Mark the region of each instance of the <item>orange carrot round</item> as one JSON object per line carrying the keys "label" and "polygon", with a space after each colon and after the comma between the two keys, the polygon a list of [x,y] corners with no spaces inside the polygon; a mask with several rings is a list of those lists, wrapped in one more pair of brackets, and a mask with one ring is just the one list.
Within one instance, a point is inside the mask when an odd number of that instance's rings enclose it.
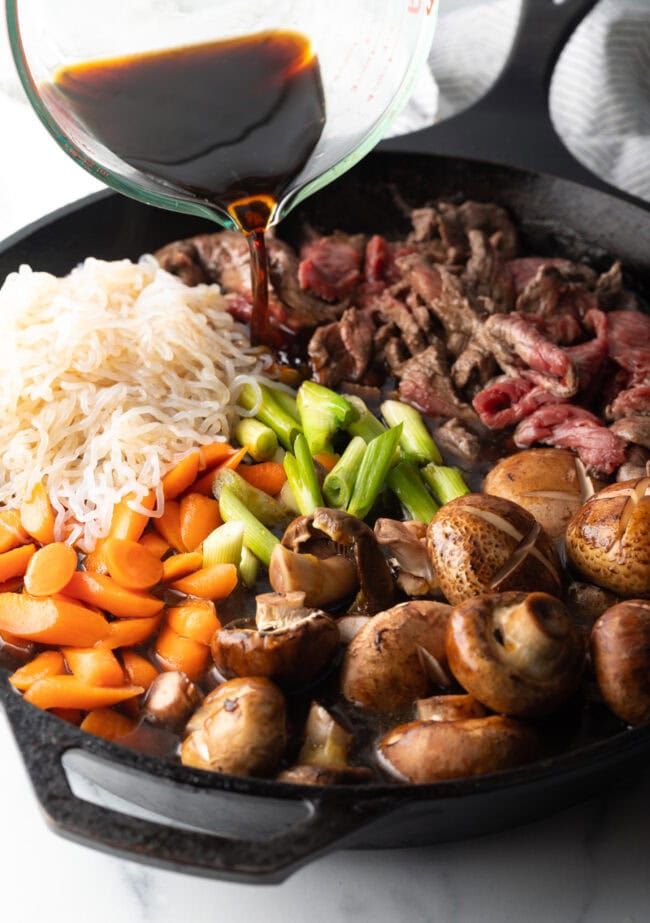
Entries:
{"label": "orange carrot round", "polygon": [[167,610],[166,624],[182,637],[204,644],[209,645],[214,634],[221,626],[214,604],[209,600],[196,599],[188,601],[182,605],[173,607]]}
{"label": "orange carrot round", "polygon": [[29,537],[22,526],[20,518],[20,512],[17,510],[2,510],[0,513],[0,553],[2,553],[29,542]]}
{"label": "orange carrot round", "polygon": [[204,475],[196,480],[191,486],[191,492],[208,496],[212,496],[212,483],[217,472],[222,468],[229,468],[237,470],[241,462],[248,452],[247,447],[236,450],[216,465],[209,468]]}
{"label": "orange carrot round", "polygon": [[48,596],[62,591],[76,570],[77,566],[77,555],[72,547],[62,542],[54,542],[41,548],[31,557],[27,566],[24,583],[26,591],[33,596]]}
{"label": "orange carrot round", "polygon": [[105,610],[118,617],[149,617],[154,615],[163,608],[163,601],[150,594],[125,588],[118,583],[111,577],[101,574],[78,571],[73,574],[65,589],[66,594],[77,599]]}
{"label": "orange carrot round", "polygon": [[184,545],[189,551],[194,551],[212,531],[223,523],[219,510],[219,502],[213,498],[207,497],[199,493],[189,493],[180,500],[180,524],[181,538]]}
{"label": "orange carrot round", "polygon": [[170,546],[160,534],[154,530],[146,532],[139,540],[139,543],[146,548],[160,560],[170,551]]}
{"label": "orange carrot round", "polygon": [[47,676],[66,674],[66,664],[62,653],[58,651],[44,651],[28,663],[16,670],[8,681],[18,690],[25,691],[35,682]]}
{"label": "orange carrot round", "polygon": [[123,668],[112,651],[104,648],[95,647],[87,649],[64,648],[63,653],[69,669],[80,681],[90,686],[115,687],[122,685],[125,681]]}
{"label": "orange carrot round", "polygon": [[283,464],[271,461],[250,465],[241,465],[238,469],[238,473],[249,483],[253,486],[273,496],[279,493],[287,478]]}
{"label": "orange carrot round", "polygon": [[159,558],[141,544],[127,539],[119,539],[109,536],[102,547],[102,554],[106,562],[110,576],[125,589],[144,590],[149,589],[160,582],[163,575],[163,566]]}
{"label": "orange carrot round", "polygon": [[191,596],[195,596],[205,599],[213,600],[225,598],[233,591],[237,584],[237,568],[231,564],[216,564],[210,567],[203,568],[170,584],[172,588]]}
{"label": "orange carrot round", "polygon": [[36,546],[32,544],[21,546],[0,554],[0,582],[5,582],[17,577],[21,577],[25,575],[29,563],[36,551]]}
{"label": "orange carrot round", "polygon": [[162,478],[163,493],[166,500],[173,500],[189,487],[196,479],[198,474],[200,458],[199,450],[195,449],[186,456],[172,469]]}
{"label": "orange carrot round", "polygon": [[42,483],[38,482],[34,487],[30,498],[22,503],[20,510],[20,519],[22,527],[28,534],[42,544],[47,544],[54,541],[55,514],[46,491]]}
{"label": "orange carrot round", "polygon": [[124,670],[128,681],[134,685],[142,686],[146,691],[157,676],[159,672],[153,664],[144,657],[131,650],[124,650],[121,655],[124,666]]}
{"label": "orange carrot round", "polygon": [[162,516],[154,519],[154,527],[157,531],[173,549],[179,552],[183,552],[187,551],[182,539],[180,527],[180,505],[177,501],[171,500],[166,500],[164,511]]}
{"label": "orange carrot round", "polygon": [[99,708],[91,710],[80,724],[81,729],[95,735],[111,741],[127,736],[135,729],[136,724],[132,719],[109,708]]}
{"label": "orange carrot round", "polygon": [[118,687],[92,687],[72,675],[47,676],[33,684],[24,695],[25,700],[42,709],[61,708],[75,708],[87,710],[113,705],[141,694],[144,690],[139,686],[125,685]]}
{"label": "orange carrot round", "polygon": [[102,615],[82,605],[76,600],[59,595],[43,598],[32,597],[24,594],[4,593],[0,595],[0,631],[6,631],[19,637],[45,644],[85,647],[90,647],[108,635],[108,623]]}
{"label": "orange carrot round", "polygon": [[210,654],[209,648],[205,645],[189,639],[183,638],[168,625],[164,625],[157,639],[155,647],[156,656],[163,670],[170,671],[182,671],[193,681],[198,680],[206,669]]}
{"label": "orange carrot round", "polygon": [[180,554],[172,555],[163,562],[163,582],[166,583],[177,580],[195,572],[202,567],[203,560],[203,556],[201,552],[196,551]]}
{"label": "orange carrot round", "polygon": [[[136,541],[141,537],[149,521],[149,517],[140,512],[134,511],[129,504],[135,501],[135,495],[129,494],[117,503],[114,507],[109,530],[109,535],[116,538],[121,538]],[[156,493],[152,489],[138,502],[141,507],[148,510],[154,508],[156,501]]]}
{"label": "orange carrot round", "polygon": [[235,453],[236,451],[232,446],[224,442],[217,442],[199,447],[199,471],[203,471],[217,465]]}
{"label": "orange carrot round", "polygon": [[97,647],[112,649],[134,647],[144,643],[152,636],[157,629],[162,618],[162,612],[155,616],[147,618],[134,618],[120,619],[110,622],[107,626],[108,630],[106,636],[96,644]]}

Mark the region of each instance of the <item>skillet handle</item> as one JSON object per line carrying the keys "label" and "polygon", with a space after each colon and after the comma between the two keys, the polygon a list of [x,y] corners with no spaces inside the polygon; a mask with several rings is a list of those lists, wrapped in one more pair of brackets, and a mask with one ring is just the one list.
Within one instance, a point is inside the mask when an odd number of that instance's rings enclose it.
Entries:
{"label": "skillet handle", "polygon": [[424,130],[383,142],[381,147],[386,150],[447,155],[499,163],[541,173],[548,173],[624,197],[639,204],[639,200],[624,194],[599,178],[574,158],[554,130],[548,106],[548,93],[553,69],[567,40],[580,22],[595,5],[598,0],[565,0],[560,5],[551,0],[522,0],[520,19],[510,56],[496,82],[483,98],[462,112]]}
{"label": "skillet handle", "polygon": [[[397,808],[394,797],[360,798],[357,789],[348,795],[340,789],[273,785],[250,780],[184,771],[191,781],[177,781],[178,765],[154,761],[130,750],[112,745],[25,703],[7,684],[0,673],[0,696],[34,788],[48,821],[56,832],[72,840],[123,858],[194,874],[228,880],[269,883],[280,882],[309,861],[345,844],[364,827]],[[80,766],[84,776],[125,803],[141,807],[148,800],[150,811],[166,803],[171,809],[169,816],[193,826],[202,823],[204,830],[184,829],[114,810],[77,797],[72,791],[64,765],[64,757],[74,770]],[[231,834],[217,835],[204,831],[211,826],[207,814],[216,819],[215,829],[225,814]],[[273,787],[273,793],[251,794],[248,788]],[[186,806],[194,804],[194,817],[182,818]],[[272,825],[259,823],[272,810]],[[130,802],[120,797],[124,791],[135,793]]]}

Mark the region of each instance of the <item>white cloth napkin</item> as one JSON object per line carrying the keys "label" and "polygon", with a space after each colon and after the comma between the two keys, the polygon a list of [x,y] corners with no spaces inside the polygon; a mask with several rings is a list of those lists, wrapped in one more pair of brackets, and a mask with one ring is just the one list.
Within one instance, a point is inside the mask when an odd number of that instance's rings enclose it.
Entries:
{"label": "white cloth napkin", "polygon": [[[549,102],[554,126],[571,152],[588,167],[615,186],[650,201],[650,0],[600,0],[594,10],[584,19],[563,50],[552,78]],[[405,134],[462,110],[481,97],[498,76],[513,42],[521,0],[441,0],[441,14],[430,58],[430,71],[422,76],[411,101],[391,129],[391,135]]]}

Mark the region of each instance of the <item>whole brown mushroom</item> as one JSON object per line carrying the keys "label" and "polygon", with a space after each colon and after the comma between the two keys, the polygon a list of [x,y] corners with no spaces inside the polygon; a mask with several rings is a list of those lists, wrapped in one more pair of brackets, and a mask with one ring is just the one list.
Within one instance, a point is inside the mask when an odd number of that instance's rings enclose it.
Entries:
{"label": "whole brown mushroom", "polygon": [[502,498],[478,494],[468,494],[446,504],[436,513],[428,527],[427,538],[429,553],[442,590],[448,601],[455,605],[470,597],[513,590],[536,590],[557,595],[561,590],[561,566],[555,547],[540,525],[530,513],[517,504]]}
{"label": "whole brown mushroom", "polygon": [[570,697],[580,681],[584,663],[584,644],[565,607],[558,599],[543,593],[518,593],[513,592],[470,599],[455,608],[450,617],[447,636],[447,655],[449,667],[460,684],[480,702],[493,711],[517,717],[535,717],[549,714]]}
{"label": "whole brown mushroom", "polygon": [[595,491],[593,483],[586,473],[582,462],[570,450],[554,448],[534,448],[501,459],[486,476],[483,487],[484,493],[511,500],[530,512],[552,539],[562,538],[569,520]]}
{"label": "whole brown mushroom", "polygon": [[485,717],[488,713],[487,709],[475,698],[469,694],[448,694],[432,696],[424,699],[419,699],[415,702],[417,718],[421,721],[455,721]]}
{"label": "whole brown mushroom", "polygon": [[602,490],[587,502],[570,521],[566,534],[566,549],[572,564],[586,579],[623,597],[650,597],[650,476],[611,485]]}
{"label": "whole brown mushroom", "polygon": [[143,707],[143,716],[152,723],[165,728],[174,729],[183,724],[191,713],[197,708],[203,697],[201,692],[182,671],[170,671],[159,674],[153,681],[146,695]]}
{"label": "whole brown mushroom", "polygon": [[322,611],[309,609],[304,604],[305,594],[301,592],[284,594],[276,593],[263,594],[257,597],[257,614],[255,623],[249,620],[237,620],[222,627],[213,635],[211,649],[214,661],[221,674],[228,679],[234,676],[266,676],[284,687],[291,688],[305,684],[320,674],[332,659],[339,643],[339,633],[336,623]]}
{"label": "whole brown mushroom", "polygon": [[181,761],[186,765],[210,771],[249,776],[267,775],[275,772],[282,757],[287,741],[285,701],[281,691],[269,680],[260,676],[230,680],[213,690],[187,723],[186,730],[188,735],[181,745]]}
{"label": "whole brown mushroom", "polygon": [[593,629],[591,640],[591,650],[594,669],[599,688],[607,705],[615,715],[630,725],[638,725],[650,721],[650,602],[643,600],[629,600],[620,603],[607,610],[598,620]]}
{"label": "whole brown mushroom", "polygon": [[505,717],[493,716],[455,721],[418,721],[398,726],[386,734],[379,743],[378,752],[380,763],[385,770],[405,782],[426,783],[479,775],[511,768],[533,760],[539,755],[540,748],[538,738],[534,731],[522,722]]}
{"label": "whole brown mushroom", "polygon": [[375,615],[355,636],[346,650],[341,671],[341,689],[346,699],[358,705],[384,712],[388,712],[427,694],[434,684],[445,685],[450,682],[446,667],[445,644],[447,625],[451,609],[447,604],[424,600],[412,600]]}

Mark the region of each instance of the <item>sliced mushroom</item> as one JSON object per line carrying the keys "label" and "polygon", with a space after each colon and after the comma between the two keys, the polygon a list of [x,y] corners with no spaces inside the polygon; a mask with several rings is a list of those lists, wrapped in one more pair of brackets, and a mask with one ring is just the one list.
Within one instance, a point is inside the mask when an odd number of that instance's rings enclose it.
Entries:
{"label": "sliced mushroom", "polygon": [[579,510],[568,525],[566,535],[566,549],[572,563],[586,579],[624,597],[650,597],[650,476],[611,485],[600,491]]}
{"label": "sliced mushroom", "polygon": [[599,618],[594,627],[591,639],[591,649],[594,668],[599,688],[607,705],[615,715],[630,725],[638,725],[650,721],[650,602],[642,600],[628,600],[612,607]]}
{"label": "sliced mushroom", "polygon": [[534,731],[522,722],[496,715],[487,717],[455,721],[418,721],[398,726],[385,735],[379,744],[378,753],[381,766],[392,775],[405,782],[426,783],[479,775],[508,769],[531,761],[538,757],[540,750],[539,741]]}
{"label": "sliced mushroom", "polygon": [[364,784],[372,780],[372,771],[365,767],[348,766],[339,768],[311,765],[296,765],[281,772],[277,777],[277,781],[306,785]]}
{"label": "sliced mushroom", "polygon": [[[307,590],[306,605],[326,606],[343,600],[359,589],[353,610],[361,613],[374,614],[392,603],[394,596],[393,577],[370,527],[356,517],[339,510],[319,508],[310,516],[300,517],[290,524],[284,535],[281,547],[293,553],[293,559],[276,548],[272,556],[269,577],[272,588],[286,592],[292,590]],[[322,565],[327,561],[336,561],[336,576],[319,574],[318,563]],[[310,580],[308,589],[299,581]],[[352,577],[351,564],[354,569],[354,587]],[[295,558],[309,559],[301,561]]]}
{"label": "sliced mushroom", "polygon": [[447,637],[447,654],[449,667],[460,684],[477,699],[493,711],[519,717],[541,716],[549,714],[570,697],[580,681],[584,663],[584,644],[565,607],[558,599],[543,593],[518,593],[512,592],[467,600],[453,610],[449,622]]}
{"label": "sliced mushroom", "polygon": [[276,772],[287,742],[285,701],[282,693],[270,680],[260,677],[229,680],[209,694],[185,727],[188,735],[181,745],[181,761],[186,765],[211,771],[245,775],[267,775]]}
{"label": "sliced mushroom", "polygon": [[435,684],[445,684],[450,681],[446,668],[445,639],[451,607],[435,601],[413,600],[396,606],[373,617],[359,632],[346,650],[341,671],[341,687],[344,697],[355,704],[386,712],[425,696]]}
{"label": "sliced mushroom", "polygon": [[419,721],[454,721],[485,717],[488,713],[484,706],[469,694],[449,695],[432,696],[425,699],[416,700],[416,713]]}
{"label": "sliced mushroom", "polygon": [[258,595],[256,624],[249,620],[232,621],[214,633],[211,644],[212,657],[223,677],[265,676],[288,688],[303,685],[318,676],[331,661],[339,643],[339,633],[336,623],[323,612],[307,608],[304,604],[305,594],[296,592],[287,594],[274,593]]}
{"label": "sliced mushroom", "polygon": [[375,522],[374,534],[379,545],[387,550],[389,555],[393,558],[398,569],[397,584],[408,596],[426,596],[439,587],[426,547],[426,536],[427,528],[425,524],[416,520],[402,522],[382,517]]}
{"label": "sliced mushroom", "polygon": [[203,697],[202,693],[189,679],[182,671],[170,671],[159,674],[153,681],[147,693],[143,707],[143,716],[148,720],[156,725],[170,729],[182,726],[192,712],[197,708]]}
{"label": "sliced mushroom", "polygon": [[483,489],[486,494],[494,495],[513,501],[531,513],[551,538],[556,539],[563,536],[568,522],[581,506],[602,484],[595,485],[587,474],[581,461],[571,451],[555,448],[535,448],[501,459],[486,476]]}
{"label": "sliced mushroom", "polygon": [[517,504],[502,498],[477,494],[468,494],[449,502],[438,511],[429,525],[427,536],[429,553],[443,593],[453,605],[471,597],[510,590],[540,591],[558,595],[561,590],[561,566],[555,547],[540,525],[530,513]]}

